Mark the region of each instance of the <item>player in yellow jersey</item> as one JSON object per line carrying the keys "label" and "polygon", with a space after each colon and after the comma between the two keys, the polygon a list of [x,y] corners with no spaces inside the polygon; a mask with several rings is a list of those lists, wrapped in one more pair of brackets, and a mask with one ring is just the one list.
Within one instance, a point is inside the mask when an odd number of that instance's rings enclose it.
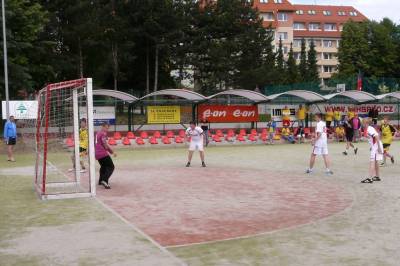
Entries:
{"label": "player in yellow jersey", "polygon": [[[86,118],[82,118],[80,121],[79,138],[79,149],[80,157],[81,173],[86,172],[85,164],[84,163],[83,159],[87,156],[88,144],[88,137],[87,122]],[[70,172],[75,170],[75,157],[73,154],[71,158],[73,163],[73,168],[69,169]]]}
{"label": "player in yellow jersey", "polygon": [[391,159],[392,165],[394,162],[394,156],[389,153],[390,146],[392,142],[393,138],[394,134],[395,136],[396,131],[395,127],[391,125],[387,116],[385,116],[380,128],[381,133],[382,137],[382,141],[384,150],[384,156],[383,161],[380,166],[382,166],[386,165],[386,159],[387,157]]}
{"label": "player in yellow jersey", "polygon": [[326,112],[325,116],[326,126],[328,130],[330,130],[332,121],[333,121],[334,116],[334,112],[332,107],[330,106],[329,106]]}

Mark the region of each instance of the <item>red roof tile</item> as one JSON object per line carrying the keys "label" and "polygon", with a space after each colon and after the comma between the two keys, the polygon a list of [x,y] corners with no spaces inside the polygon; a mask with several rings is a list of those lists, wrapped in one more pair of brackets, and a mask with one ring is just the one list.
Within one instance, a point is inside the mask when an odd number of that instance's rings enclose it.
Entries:
{"label": "red roof tile", "polygon": [[[294,15],[294,22],[318,22],[325,23],[323,22],[332,23],[344,23],[350,20],[361,22],[368,19],[363,14],[353,7],[349,6],[335,6],[313,5],[292,5],[298,10],[303,10],[304,14],[300,15],[296,13]],[[314,15],[308,14],[308,10],[313,10],[317,13]],[[328,16],[323,14],[324,11],[330,11],[332,15]],[[356,12],[358,16],[350,16],[349,12]],[[347,15],[341,16],[337,13],[342,11]]]}
{"label": "red roof tile", "polygon": [[261,3],[261,1],[259,0],[254,0],[254,7],[259,8],[257,9],[261,12],[272,11],[278,12],[276,11],[294,11],[296,10],[294,6],[287,0],[282,0],[282,3],[274,3],[274,1],[272,0],[268,0],[268,3]]}

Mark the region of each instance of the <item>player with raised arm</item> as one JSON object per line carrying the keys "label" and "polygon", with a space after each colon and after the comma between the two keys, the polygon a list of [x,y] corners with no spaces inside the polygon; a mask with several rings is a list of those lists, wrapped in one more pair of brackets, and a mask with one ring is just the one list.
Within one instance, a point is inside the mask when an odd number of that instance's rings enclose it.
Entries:
{"label": "player with raised arm", "polygon": [[381,181],[380,177],[379,176],[379,167],[378,162],[383,160],[383,146],[381,141],[380,140],[379,135],[375,128],[372,125],[373,121],[372,118],[367,118],[363,120],[364,125],[367,129],[367,134],[369,138],[370,150],[370,158],[369,173],[370,177],[365,179],[360,182],[363,183],[372,183],[375,181]]}
{"label": "player with raised arm", "polygon": [[317,120],[316,132],[316,136],[312,140],[313,150],[310,158],[310,162],[309,167],[306,171],[307,174],[312,173],[315,162],[316,156],[318,155],[322,155],[323,157],[326,169],[326,174],[331,175],[333,175],[333,173],[330,169],[330,163],[328,155],[327,136],[327,129],[326,125],[324,121],[322,121],[321,114],[316,114],[315,117],[316,122]]}
{"label": "player with raised arm", "polygon": [[202,167],[206,167],[206,165],[204,161],[204,154],[203,135],[203,131],[200,127],[196,126],[196,123],[192,121],[186,131],[186,135],[189,140],[190,137],[190,142],[188,156],[188,161],[186,165],[186,167],[190,167],[193,154],[196,149],[199,150],[200,155],[202,163]]}

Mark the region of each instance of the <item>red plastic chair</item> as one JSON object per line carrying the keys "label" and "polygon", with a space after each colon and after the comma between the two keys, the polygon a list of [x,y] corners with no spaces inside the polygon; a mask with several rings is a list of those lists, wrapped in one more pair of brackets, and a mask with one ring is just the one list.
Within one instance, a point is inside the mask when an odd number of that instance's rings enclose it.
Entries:
{"label": "red plastic chair", "polygon": [[184,138],[185,138],[186,134],[187,133],[183,130],[180,130],[179,133],[179,137]]}
{"label": "red plastic chair", "polygon": [[244,136],[239,134],[238,136],[237,134],[236,140],[241,141],[239,142],[244,142],[245,140]]}
{"label": "red plastic chair", "polygon": [[224,132],[223,134],[222,130],[218,129],[217,131],[216,129],[216,135],[220,137],[224,137]]}
{"label": "red plastic chair", "polygon": [[74,147],[75,144],[73,138],[70,137],[66,139],[66,143],[67,147]]}
{"label": "red plastic chair", "polygon": [[266,134],[264,135],[263,133],[261,136],[261,140],[265,142],[266,141],[268,140],[268,135]]}
{"label": "red plastic chair", "polygon": [[239,133],[239,135],[246,136],[244,135],[248,135],[247,134],[245,129],[241,129]]}
{"label": "red plastic chair", "polygon": [[218,135],[213,135],[212,137],[213,141],[218,143],[222,142],[221,137]]}
{"label": "red plastic chair", "polygon": [[122,138],[121,133],[119,132],[114,132],[114,134],[113,138],[116,140],[121,140]]}
{"label": "red plastic chair", "polygon": [[136,144],[140,145],[144,145],[145,143],[143,139],[139,137],[137,138],[136,139]]}
{"label": "red plastic chair", "polygon": [[171,141],[169,137],[168,136],[164,136],[162,139],[163,144],[171,144]]}
{"label": "red plastic chair", "polygon": [[184,139],[179,136],[176,136],[175,139],[175,143],[184,143]]}
{"label": "red plastic chair", "polygon": [[251,130],[250,134],[254,136],[258,135],[257,130],[255,129],[251,129]]}
{"label": "red plastic chair", "polygon": [[174,138],[175,136],[174,132],[172,131],[168,131],[166,136],[169,138]]}
{"label": "red plastic chair", "polygon": [[264,134],[268,134],[268,129],[264,128],[263,128],[261,133]]}
{"label": "red plastic chair", "polygon": [[142,131],[140,134],[140,137],[143,139],[148,139],[148,133],[146,131]]}
{"label": "red plastic chair", "polygon": [[234,130],[230,129],[229,129],[227,133],[227,136],[231,137],[235,136],[235,134]]}
{"label": "red plastic chair", "polygon": [[255,135],[251,134],[248,135],[248,140],[252,141],[253,142],[257,141],[257,139]]}
{"label": "red plastic chair", "polygon": [[311,133],[311,132],[310,128],[304,128],[304,133],[307,138]]}
{"label": "red plastic chair", "polygon": [[157,138],[153,137],[152,136],[149,140],[149,143],[153,145],[156,144],[158,144],[158,142]]}
{"label": "red plastic chair", "polygon": [[131,131],[128,132],[126,137],[129,139],[135,139],[136,137],[133,132],[129,132]]}
{"label": "red plastic chair", "polygon": [[117,145],[117,143],[115,139],[114,138],[110,138],[108,141],[108,144],[111,145]]}
{"label": "red plastic chair", "polygon": [[161,133],[159,131],[155,131],[153,134],[153,137],[157,138],[161,138]]}
{"label": "red plastic chair", "polygon": [[131,145],[131,142],[129,138],[128,137],[124,137],[126,138],[123,138],[123,145]]}

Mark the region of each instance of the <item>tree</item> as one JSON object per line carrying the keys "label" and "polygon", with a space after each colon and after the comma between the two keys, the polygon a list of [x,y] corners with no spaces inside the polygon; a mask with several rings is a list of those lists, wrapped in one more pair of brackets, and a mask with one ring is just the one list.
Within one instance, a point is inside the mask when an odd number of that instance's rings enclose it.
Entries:
{"label": "tree", "polygon": [[301,82],[305,82],[307,80],[308,70],[307,61],[307,57],[306,42],[304,38],[301,41],[301,48],[300,57],[300,61],[298,69],[299,69],[300,80]]}
{"label": "tree", "polygon": [[317,61],[317,54],[315,49],[315,45],[313,40],[311,40],[311,41],[307,57],[307,82],[319,82],[319,75]]}
{"label": "tree", "polygon": [[285,68],[285,63],[283,51],[283,46],[281,38],[279,41],[279,44],[276,56],[276,81],[278,84],[282,84],[284,83],[286,79],[285,74],[286,69]]}
{"label": "tree", "polygon": [[288,55],[287,66],[287,70],[286,68],[287,74],[286,73],[287,79],[287,83],[290,85],[296,84],[299,80],[299,75],[298,68],[296,63],[296,59],[294,58],[293,45],[291,42],[289,53]]}
{"label": "tree", "polygon": [[[43,64],[40,64],[40,59],[37,55],[44,55],[47,50],[47,45],[40,41],[39,37],[43,31],[47,21],[47,14],[40,4],[33,1],[23,0],[8,0],[6,9],[7,37],[8,57],[9,79],[10,96],[15,97],[19,91],[31,91],[38,86],[36,80],[42,80],[44,76],[51,74],[54,70]],[[2,69],[1,74],[1,83],[4,84],[4,72]],[[1,46],[4,44],[1,39]],[[3,57],[3,50],[0,55]]]}

